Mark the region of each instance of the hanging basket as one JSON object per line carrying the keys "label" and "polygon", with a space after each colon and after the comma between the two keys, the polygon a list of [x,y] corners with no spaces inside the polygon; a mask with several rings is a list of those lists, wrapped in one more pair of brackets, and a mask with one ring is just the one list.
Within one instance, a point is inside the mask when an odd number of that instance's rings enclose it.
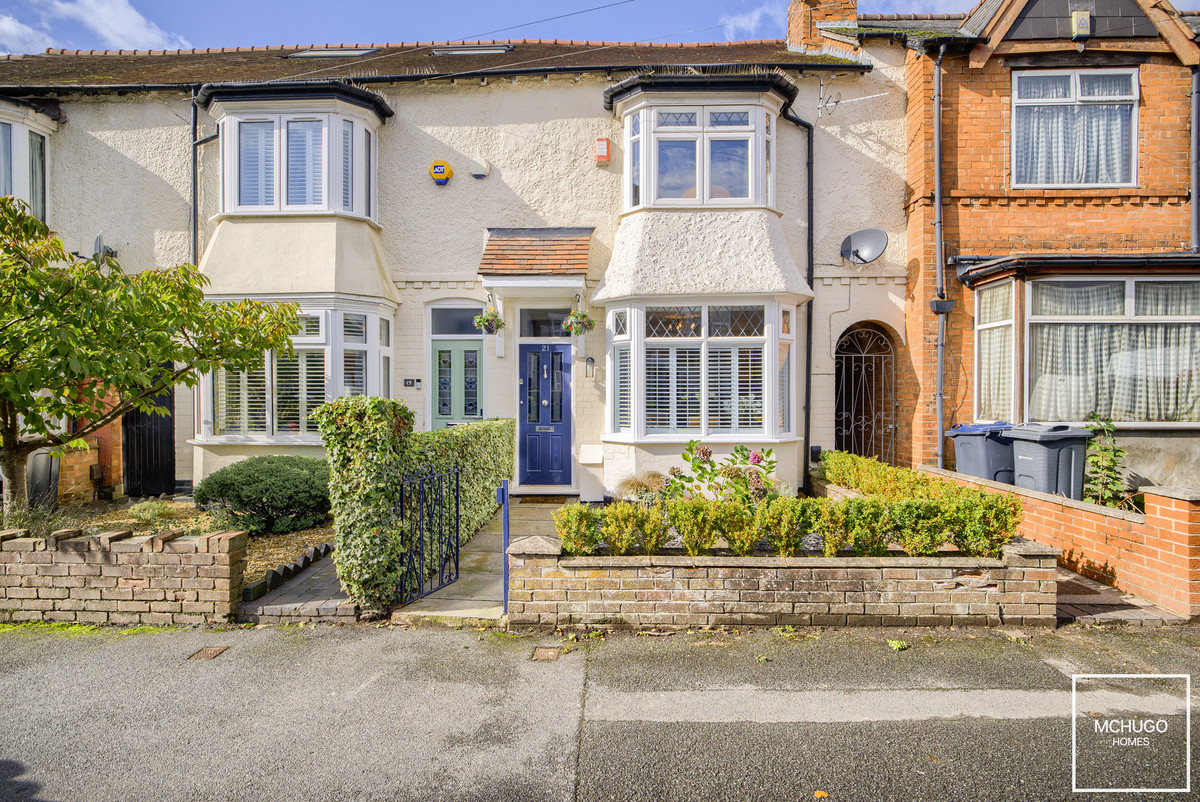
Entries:
{"label": "hanging basket", "polygon": [[562,326],[563,330],[574,336],[580,336],[590,332],[596,327],[596,321],[585,312],[576,310],[570,313],[563,321]]}
{"label": "hanging basket", "polygon": [[505,322],[496,309],[490,308],[482,314],[475,316],[473,320],[475,327],[487,334],[493,334],[505,328]]}

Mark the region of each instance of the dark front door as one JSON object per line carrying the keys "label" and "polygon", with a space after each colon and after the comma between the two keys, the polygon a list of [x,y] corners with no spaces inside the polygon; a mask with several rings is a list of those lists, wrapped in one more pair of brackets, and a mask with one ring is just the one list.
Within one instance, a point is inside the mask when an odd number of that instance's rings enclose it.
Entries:
{"label": "dark front door", "polygon": [[569,344],[525,344],[520,346],[519,389],[519,476],[521,484],[538,485],[571,485],[571,429],[570,370],[571,348]]}
{"label": "dark front door", "polygon": [[173,403],[173,391],[168,391],[156,401],[168,410],[167,415],[154,415],[135,410],[124,414],[122,418],[123,462],[125,493],[130,496],[153,496],[175,493],[175,465]]}

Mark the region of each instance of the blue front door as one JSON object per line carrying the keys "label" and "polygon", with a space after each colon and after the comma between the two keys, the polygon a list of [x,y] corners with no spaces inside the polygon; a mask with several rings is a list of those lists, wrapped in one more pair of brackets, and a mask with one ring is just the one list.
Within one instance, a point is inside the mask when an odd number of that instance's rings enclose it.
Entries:
{"label": "blue front door", "polygon": [[570,370],[571,346],[567,344],[522,344],[519,350],[519,479],[522,484],[537,485],[571,485],[571,431]]}

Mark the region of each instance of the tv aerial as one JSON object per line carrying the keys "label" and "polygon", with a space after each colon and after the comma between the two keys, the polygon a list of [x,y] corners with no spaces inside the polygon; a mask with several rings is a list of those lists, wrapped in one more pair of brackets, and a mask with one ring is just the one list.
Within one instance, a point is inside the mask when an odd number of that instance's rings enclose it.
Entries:
{"label": "tv aerial", "polygon": [[855,232],[845,238],[841,246],[841,257],[857,264],[867,264],[878,258],[886,248],[888,243],[888,236],[882,229],[872,228]]}

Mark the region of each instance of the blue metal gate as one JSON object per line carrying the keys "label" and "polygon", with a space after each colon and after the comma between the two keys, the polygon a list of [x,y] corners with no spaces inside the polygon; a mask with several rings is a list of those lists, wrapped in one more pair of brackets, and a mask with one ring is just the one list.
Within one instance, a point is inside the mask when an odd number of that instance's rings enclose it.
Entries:
{"label": "blue metal gate", "polygon": [[406,550],[403,559],[403,579],[400,604],[407,604],[450,584],[458,578],[459,570],[460,496],[460,473],[457,467],[453,471],[409,477],[402,482],[398,509]]}

